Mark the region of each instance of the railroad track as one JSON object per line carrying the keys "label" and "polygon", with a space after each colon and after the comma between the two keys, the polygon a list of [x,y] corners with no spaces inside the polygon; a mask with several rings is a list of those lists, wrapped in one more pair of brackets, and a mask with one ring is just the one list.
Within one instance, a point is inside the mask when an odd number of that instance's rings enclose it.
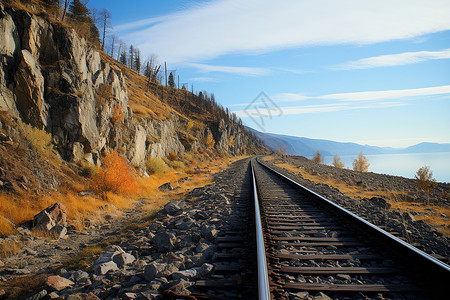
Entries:
{"label": "railroad track", "polygon": [[308,295],[312,296],[322,292],[331,298],[348,299],[367,296],[373,298],[426,299],[430,298],[445,299],[449,298],[450,267],[436,259],[422,252],[322,197],[257,161],[252,160],[252,169],[257,239],[258,261],[258,281],[259,299],[299,299]]}

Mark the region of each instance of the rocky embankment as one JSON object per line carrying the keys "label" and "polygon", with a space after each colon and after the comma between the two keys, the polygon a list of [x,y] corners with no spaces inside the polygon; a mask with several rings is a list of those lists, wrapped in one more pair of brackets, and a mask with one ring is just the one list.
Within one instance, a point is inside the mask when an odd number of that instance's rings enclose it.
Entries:
{"label": "rocky embankment", "polygon": [[[173,294],[188,295],[199,292],[224,299],[239,298],[236,293],[224,290],[196,290],[195,284],[198,279],[226,278],[228,275],[216,275],[215,270],[216,257],[219,252],[217,237],[231,228],[242,227],[243,216],[239,215],[236,203],[241,197],[244,179],[247,173],[248,158],[234,163],[229,169],[214,175],[214,184],[192,190],[184,200],[168,202],[161,210],[150,216],[142,212],[140,208],[145,199],[138,201],[135,207],[125,212],[120,218],[111,213],[104,224],[90,227],[83,232],[69,231],[66,236],[58,241],[48,242],[43,238],[29,237],[25,231],[21,236],[7,238],[25,240],[27,245],[18,254],[3,261],[0,271],[1,280],[8,282],[18,278],[26,278],[35,274],[45,274],[45,284],[31,294],[30,299],[162,299],[163,295]],[[93,262],[81,268],[73,267],[78,253],[97,245],[103,245],[104,249]],[[250,278],[243,273],[229,275],[234,278],[239,277],[239,281],[244,282]],[[3,291],[3,297],[8,297],[10,290]],[[233,263],[243,263],[244,257]]]}
{"label": "rocky embankment", "polygon": [[305,170],[310,174],[319,175],[324,175],[338,179],[351,185],[362,186],[365,190],[374,191],[378,189],[383,189],[408,192],[403,196],[402,201],[413,201],[421,203],[449,201],[441,196],[450,193],[450,184],[440,183],[432,194],[428,195],[416,188],[414,180],[402,177],[379,174],[369,172],[365,173],[357,172],[345,169],[340,169],[315,163],[305,157],[295,156],[287,156],[282,158],[269,161],[268,164],[287,176],[294,178],[297,182],[362,217],[374,224],[400,237],[427,253],[442,256],[444,261],[450,262],[450,239],[446,237],[435,228],[421,220],[415,220],[413,213],[404,213],[391,209],[391,205],[384,199],[379,197],[365,198],[356,200],[346,196],[337,189],[324,183],[315,183],[302,177],[300,173],[295,174],[273,164],[280,163],[287,163]]}

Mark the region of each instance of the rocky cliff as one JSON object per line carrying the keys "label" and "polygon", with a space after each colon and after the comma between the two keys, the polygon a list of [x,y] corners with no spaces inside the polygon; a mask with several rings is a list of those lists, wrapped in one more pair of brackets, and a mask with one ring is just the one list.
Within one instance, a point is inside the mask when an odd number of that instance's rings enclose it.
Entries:
{"label": "rocky cliff", "polygon": [[245,129],[234,122],[227,122],[220,120],[208,124],[202,129],[190,134],[189,140],[183,137],[187,134],[179,128],[188,128],[189,117],[181,114],[168,106],[165,119],[135,116],[129,105],[129,95],[126,78],[117,62],[107,58],[76,34],[74,30],[62,24],[49,22],[44,16],[38,16],[0,4],[0,108],[30,124],[51,133],[54,143],[60,154],[65,160],[98,162],[101,153],[106,150],[115,150],[124,154],[134,166],[143,166],[146,157],[164,157],[170,152],[177,153],[202,147],[206,148],[206,138],[210,132],[214,137],[216,150],[234,155],[243,153],[250,140]]}

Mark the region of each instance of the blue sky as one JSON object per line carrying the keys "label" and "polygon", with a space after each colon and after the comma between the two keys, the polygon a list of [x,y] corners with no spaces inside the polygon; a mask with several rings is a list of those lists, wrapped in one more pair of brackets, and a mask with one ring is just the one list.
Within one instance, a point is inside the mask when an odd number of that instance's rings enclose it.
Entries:
{"label": "blue sky", "polygon": [[[144,59],[155,53],[160,63],[168,62],[168,69],[176,69],[182,83],[192,83],[195,91],[205,90],[215,94],[216,100],[241,116],[245,124],[259,130],[267,132],[381,146],[403,147],[422,142],[450,143],[450,0],[292,0],[276,1],[270,0],[146,1],[128,0],[125,5],[120,1],[91,0],[88,7],[107,8],[111,11],[114,33],[122,40],[139,48]],[[270,99],[255,98],[263,91]]]}

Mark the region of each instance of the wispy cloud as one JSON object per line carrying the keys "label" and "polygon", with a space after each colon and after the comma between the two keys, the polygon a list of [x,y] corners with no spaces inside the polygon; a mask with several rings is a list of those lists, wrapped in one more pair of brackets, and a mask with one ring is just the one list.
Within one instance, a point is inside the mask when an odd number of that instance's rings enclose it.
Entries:
{"label": "wispy cloud", "polygon": [[195,63],[191,63],[186,65],[196,68],[201,72],[217,72],[235,74],[249,76],[259,76],[266,75],[270,73],[270,69],[251,67],[245,67],[225,66],[211,65]]}
{"label": "wispy cloud", "polygon": [[396,54],[384,55],[373,57],[366,58],[354,61],[352,61],[339,65],[332,67],[332,69],[342,70],[359,69],[366,69],[380,67],[398,66],[403,65],[413,64],[429,60],[448,59],[450,58],[450,48],[440,51],[429,51],[407,52]]}
{"label": "wispy cloud", "polygon": [[[384,102],[380,103],[374,103],[362,105],[355,105],[351,103],[345,103],[323,104],[314,105],[296,106],[290,106],[280,107],[283,115],[296,115],[305,114],[322,113],[344,111],[348,110],[367,109],[375,109],[389,108],[403,106],[407,105],[406,103],[396,102]],[[243,118],[248,116],[248,114],[252,115],[257,115],[262,118],[267,117],[271,117],[270,112],[265,115],[265,111],[260,109],[256,110],[243,110],[235,111],[236,115]]]}
{"label": "wispy cloud", "polygon": [[426,34],[450,29],[450,7],[447,0],[379,0],[375,1],[343,0],[339,1],[331,0],[285,0],[281,2],[270,0],[215,0],[175,13],[152,19],[125,24],[115,27],[134,31],[123,37],[139,47],[144,54],[156,53],[162,58],[172,63],[191,61],[200,61],[231,53],[253,53],[313,45],[327,45],[348,43],[355,44],[367,44],[400,39],[408,39]]}
{"label": "wispy cloud", "polygon": [[198,82],[215,82],[219,81],[215,78],[207,77],[192,77],[194,78],[189,78],[189,81]]}
{"label": "wispy cloud", "polygon": [[168,21],[168,16],[163,16],[161,17],[149,18],[136,21],[119,25],[115,26],[114,29],[117,32],[121,34],[125,34],[128,32],[135,30],[139,30],[145,27],[164,21]]}
{"label": "wispy cloud", "polygon": [[309,96],[299,93],[283,93],[272,96],[272,99],[282,102],[295,101],[300,101],[310,99],[323,99],[345,101],[358,101],[385,100],[400,99],[400,98],[420,96],[441,95],[450,94],[450,85],[443,86],[440,86],[424,88],[392,90],[374,91],[339,93],[316,96]]}
{"label": "wispy cloud", "polygon": [[[330,94],[312,97],[308,97],[300,94],[291,94],[287,93],[276,95],[271,98],[280,101],[300,101],[309,99],[317,101],[327,101],[328,103],[317,104],[311,105],[280,106],[283,115],[307,114],[316,113],[334,112],[347,110],[364,109],[378,109],[404,106],[408,105],[407,101],[403,101],[409,97],[440,95],[444,97],[450,93],[450,85],[436,87],[412,89],[376,91],[360,92],[342,93]],[[253,114],[264,114],[264,110],[248,110],[246,114],[245,110],[234,111],[239,117],[246,117],[248,113]],[[329,103],[332,100],[336,101]],[[269,117],[270,112],[267,113]]]}
{"label": "wispy cloud", "polygon": [[312,98],[302,94],[296,93],[282,93],[272,97],[272,99],[280,102],[287,101],[300,101]]}
{"label": "wispy cloud", "polygon": [[333,99],[345,101],[365,101],[369,100],[392,99],[396,99],[408,97],[420,96],[424,96],[444,94],[450,94],[450,84],[445,86],[441,86],[425,88],[395,90],[375,91],[359,92],[330,94],[317,97],[315,98],[322,99]]}

